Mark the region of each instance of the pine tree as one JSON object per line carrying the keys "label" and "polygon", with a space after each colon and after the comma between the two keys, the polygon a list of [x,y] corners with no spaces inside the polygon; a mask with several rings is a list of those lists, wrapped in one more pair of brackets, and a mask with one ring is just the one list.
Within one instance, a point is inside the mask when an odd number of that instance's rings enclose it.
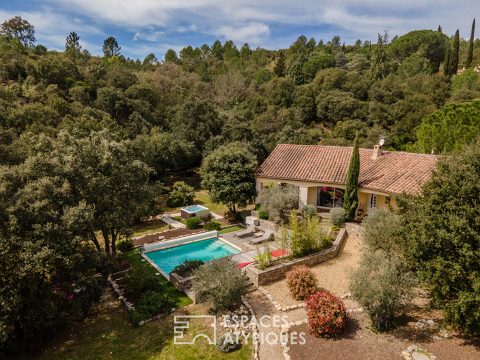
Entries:
{"label": "pine tree", "polygon": [[104,56],[106,57],[119,56],[121,47],[118,44],[118,43],[114,37],[111,36],[104,40],[103,48]]}
{"label": "pine tree", "polygon": [[360,170],[360,160],[358,140],[358,133],[355,138],[354,145],[348,171],[344,196],[343,207],[345,209],[347,218],[349,220],[354,220],[356,212],[358,205],[358,193],[357,191],[359,174]]}
{"label": "pine tree", "polygon": [[457,29],[453,40],[453,44],[451,52],[450,63],[450,72],[451,76],[456,74],[458,70],[459,58],[459,45],[460,41],[459,36],[459,30]]}
{"label": "pine tree", "polygon": [[451,60],[451,47],[450,40],[447,45],[445,56],[445,58],[443,68],[445,77],[446,76],[451,76],[450,70],[451,70],[450,62]]}
{"label": "pine tree", "polygon": [[475,27],[475,18],[474,18],[472,23],[471,34],[470,38],[469,43],[468,53],[466,63],[466,68],[470,68],[472,66],[473,58],[473,51]]}
{"label": "pine tree", "polygon": [[74,58],[78,56],[81,52],[81,46],[79,43],[80,38],[79,37],[77,33],[73,32],[71,32],[66,38],[65,48],[65,52],[70,55]]}
{"label": "pine tree", "polygon": [[277,60],[275,64],[274,71],[275,75],[278,77],[283,77],[285,74],[285,66],[286,68],[285,61],[285,56],[283,51],[279,51],[278,59]]}

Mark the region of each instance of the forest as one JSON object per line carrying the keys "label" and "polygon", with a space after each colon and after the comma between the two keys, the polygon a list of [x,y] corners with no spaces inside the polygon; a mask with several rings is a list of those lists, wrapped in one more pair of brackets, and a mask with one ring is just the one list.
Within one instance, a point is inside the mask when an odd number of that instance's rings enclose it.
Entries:
{"label": "forest", "polygon": [[158,197],[176,177],[197,171],[203,159],[221,146],[233,143],[250,151],[260,164],[278,143],[351,145],[357,133],[361,147],[372,147],[382,136],[388,149],[443,154],[457,151],[474,141],[480,130],[480,40],[471,35],[445,34],[442,29],[413,31],[399,36],[379,33],[377,43],[359,40],[346,45],[338,35],[326,41],[301,36],[286,49],[271,50],[237,45],[231,41],[167,51],[161,60],[152,53],[142,60],[125,58],[115,37],[105,39],[102,56],[93,55],[81,47],[77,33],[66,34],[65,51],[57,52],[36,43],[34,25],[17,16],[0,25],[0,255],[0,353],[12,352],[20,343],[36,349],[56,329],[61,329],[69,320],[82,318],[101,293],[106,277],[114,266],[117,239],[128,235],[136,222],[160,211]]}

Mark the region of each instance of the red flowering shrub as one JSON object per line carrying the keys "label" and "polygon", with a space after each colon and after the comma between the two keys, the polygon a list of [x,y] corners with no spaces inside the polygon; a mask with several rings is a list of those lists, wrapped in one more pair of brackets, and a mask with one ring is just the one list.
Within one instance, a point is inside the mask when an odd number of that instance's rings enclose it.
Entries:
{"label": "red flowering shrub", "polygon": [[302,300],[307,298],[311,295],[315,293],[318,285],[317,280],[311,270],[306,265],[300,265],[295,267],[290,271],[286,273],[287,284],[290,290],[292,297],[297,300]]}
{"label": "red flowering shrub", "polygon": [[342,331],[346,324],[347,316],[346,309],[343,301],[330,292],[325,290],[317,292],[308,298],[306,302],[309,332],[316,337],[333,337],[339,335]]}

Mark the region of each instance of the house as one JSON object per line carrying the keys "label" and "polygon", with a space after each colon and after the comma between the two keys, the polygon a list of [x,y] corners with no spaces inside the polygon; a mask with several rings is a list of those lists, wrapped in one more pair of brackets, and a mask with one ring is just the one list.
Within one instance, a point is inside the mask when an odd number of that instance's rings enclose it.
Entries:
{"label": "house", "polygon": [[[340,146],[307,145],[279,144],[262,164],[257,172],[256,183],[257,192],[272,183],[296,185],[299,189],[299,199],[300,207],[307,205],[316,206],[320,211],[342,206],[346,179],[353,148]],[[438,156],[432,155],[403,152],[384,151],[379,144],[372,149],[359,149],[360,157],[360,171],[358,187],[359,206],[358,215],[365,213],[371,208],[397,208],[394,195],[418,193],[424,183],[428,181],[438,161]]]}

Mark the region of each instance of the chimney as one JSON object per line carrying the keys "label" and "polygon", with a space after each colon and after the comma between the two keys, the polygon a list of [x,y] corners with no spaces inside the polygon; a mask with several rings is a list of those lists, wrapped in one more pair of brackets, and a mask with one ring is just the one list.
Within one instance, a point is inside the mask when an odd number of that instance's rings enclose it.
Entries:
{"label": "chimney", "polygon": [[373,150],[372,159],[375,160],[382,155],[381,145],[377,144],[378,145],[375,145]]}

